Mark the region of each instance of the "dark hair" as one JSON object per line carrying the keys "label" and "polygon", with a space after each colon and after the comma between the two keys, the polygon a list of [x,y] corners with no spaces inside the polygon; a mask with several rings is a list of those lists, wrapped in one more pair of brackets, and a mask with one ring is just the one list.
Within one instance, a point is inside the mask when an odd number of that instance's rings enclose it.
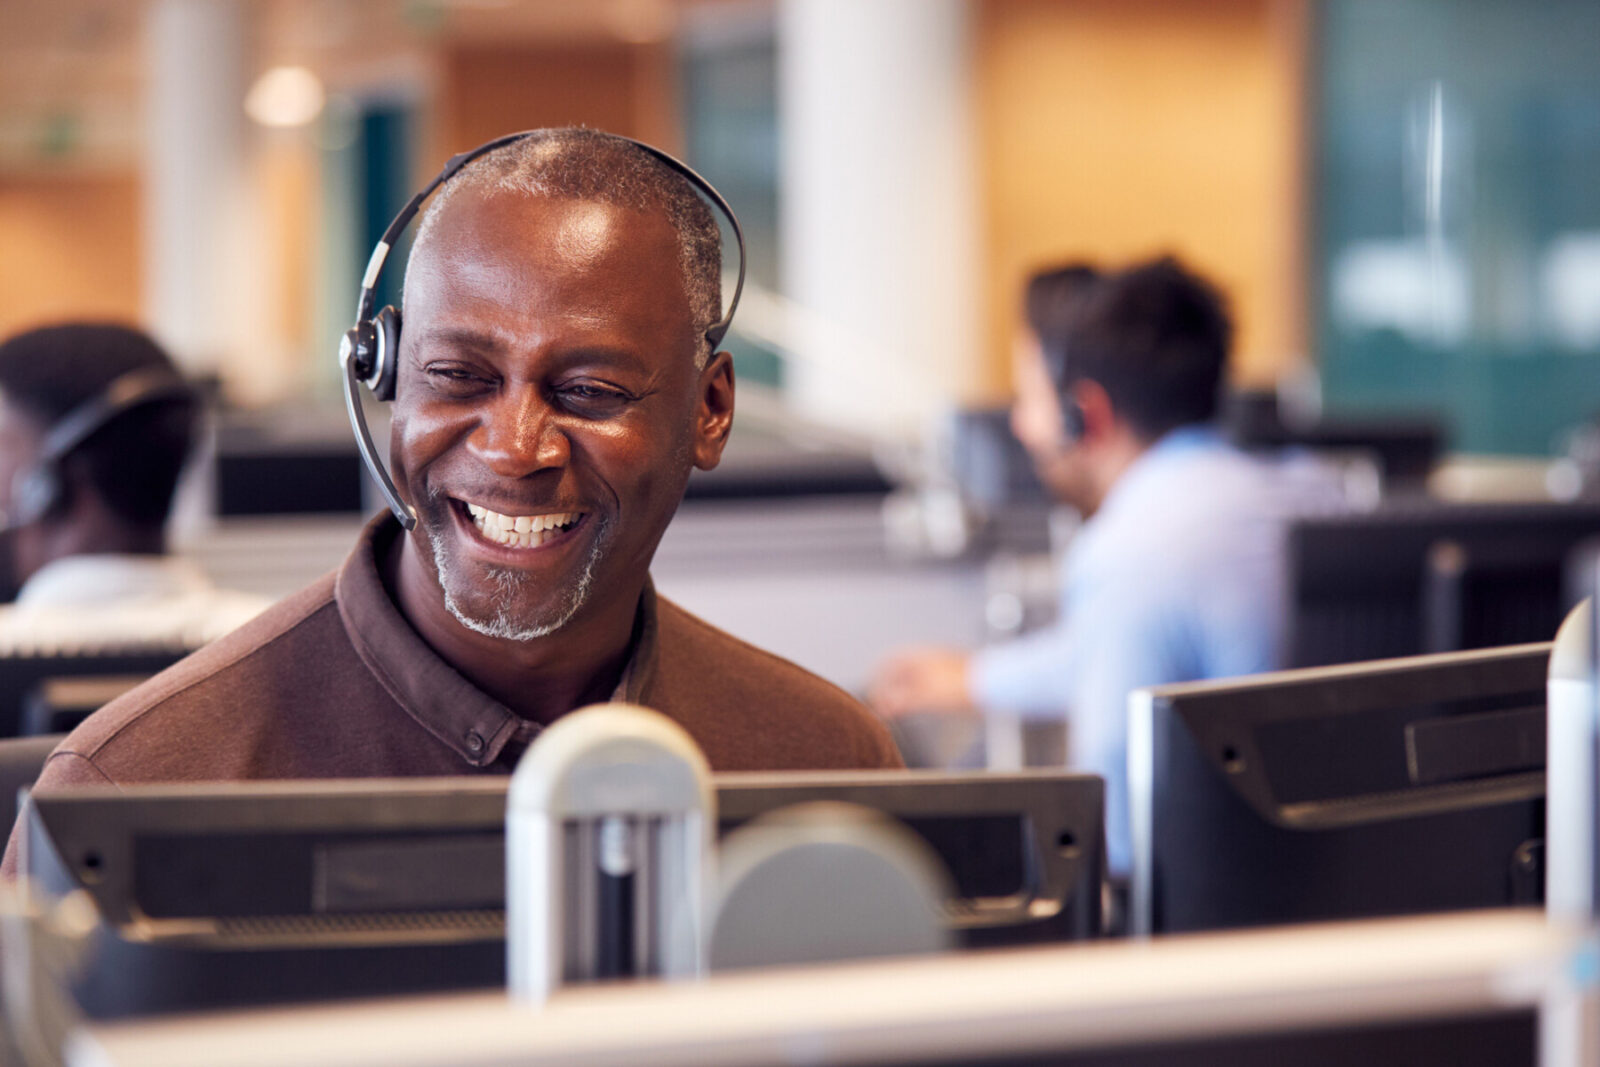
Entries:
{"label": "dark hair", "polygon": [[425,246],[445,205],[461,190],[500,191],[607,203],[640,211],[663,212],[678,236],[680,268],[695,330],[697,365],[703,365],[710,352],[703,333],[721,318],[721,235],[710,208],[686,178],[637,145],[608,133],[580,127],[543,129],[476,159],[437,190],[424,210],[412,248],[412,255]]}
{"label": "dark hair", "polygon": [[1023,307],[1025,320],[1029,328],[1039,340],[1052,381],[1061,382],[1064,370],[1059,364],[1059,357],[1065,347],[1066,335],[1083,300],[1102,276],[1098,268],[1085,262],[1074,262],[1032,273],[1029,278],[1024,293]]}
{"label": "dark hair", "polygon": [[1144,439],[1152,441],[1180,426],[1207,421],[1216,415],[1233,330],[1222,295],[1209,283],[1169,256],[1101,277],[1078,301],[1063,332],[1053,340],[1040,336],[1060,389],[1065,392],[1080,379],[1092,380],[1104,388],[1116,413]]}
{"label": "dark hair", "polygon": [[[78,406],[101,394],[114,380],[131,371],[155,367],[178,373],[167,354],[143,332],[119,325],[75,323],[46,327],[17,334],[0,344],[0,391],[11,404],[48,428]],[[114,417],[65,457],[65,461],[85,476],[89,484],[114,513],[134,524],[157,527],[165,522],[181,470],[194,440],[198,409],[198,399],[178,397],[135,406]]]}

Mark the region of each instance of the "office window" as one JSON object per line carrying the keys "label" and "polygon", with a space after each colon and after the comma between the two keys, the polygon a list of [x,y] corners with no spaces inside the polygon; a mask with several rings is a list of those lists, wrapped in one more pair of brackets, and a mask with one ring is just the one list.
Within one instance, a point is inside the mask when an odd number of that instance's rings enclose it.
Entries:
{"label": "office window", "polygon": [[1312,121],[1316,209],[1313,236],[1318,345],[1325,401],[1330,412],[1431,411],[1446,420],[1456,450],[1536,455],[1559,452],[1567,429],[1600,414],[1600,61],[1600,5],[1591,0],[1383,0],[1337,0],[1318,6]]}
{"label": "office window", "polygon": [[[690,20],[681,39],[680,73],[687,160],[719,190],[738,214],[750,255],[747,285],[778,291],[778,154],[776,48],[771,15],[763,10],[737,11],[726,17]],[[733,353],[738,378],[776,386],[782,383],[782,361],[773,350],[750,335],[748,313],[736,318],[725,348]],[[736,247],[725,231],[724,272],[736,269]],[[732,297],[731,284],[725,287],[724,303]]]}

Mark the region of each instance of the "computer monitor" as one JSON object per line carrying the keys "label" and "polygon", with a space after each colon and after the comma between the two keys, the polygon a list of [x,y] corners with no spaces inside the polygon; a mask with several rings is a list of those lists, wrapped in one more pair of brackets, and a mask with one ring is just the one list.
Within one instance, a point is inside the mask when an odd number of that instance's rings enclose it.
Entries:
{"label": "computer monitor", "polygon": [[1030,505],[1048,508],[1053,502],[1041,481],[1026,449],[1012,431],[1009,407],[968,407],[955,412],[948,418],[946,456],[949,472],[962,496],[973,506],[986,514],[997,514],[1009,509]]}
{"label": "computer monitor", "polygon": [[1439,420],[1425,414],[1359,417],[1349,416],[1284,417],[1276,391],[1247,390],[1230,393],[1224,400],[1222,417],[1223,431],[1241,448],[1260,450],[1293,448],[1331,456],[1367,457],[1377,469],[1385,492],[1415,492],[1424,488],[1443,451],[1446,433]]}
{"label": "computer monitor", "polygon": [[[62,700],[51,684],[64,680],[121,678],[125,688],[166,668],[195,649],[178,643],[130,644],[110,647],[50,650],[19,650],[9,654],[0,654],[0,738],[61,732],[70,729],[95,708]],[[110,692],[97,688],[103,696]]]}
{"label": "computer monitor", "polygon": [[212,475],[216,514],[227,517],[366,512],[366,475],[358,448],[351,437],[342,412],[313,406],[249,411],[224,409],[218,419]]}
{"label": "computer monitor", "polygon": [[220,450],[216,458],[216,505],[218,514],[227,517],[327,513],[362,513],[364,506],[365,469],[352,441],[346,444],[288,449],[274,449],[257,452],[232,449]]}
{"label": "computer monitor", "polygon": [[[506,778],[479,778],[241,783],[62,792],[33,799],[28,819],[26,871],[47,894],[88,889],[99,913],[89,969],[74,992],[90,1015],[109,1017],[177,1009],[499,985],[504,982],[504,827]],[[903,818],[946,861],[960,896],[948,903],[952,925],[963,944],[983,945],[1089,937],[1098,932],[1103,848],[1103,783],[1091,776],[1036,772],[1009,775],[859,772],[719,776],[718,807],[724,830],[765,811],[808,800],[832,799],[864,804]]]}
{"label": "computer monitor", "polygon": [[1546,683],[1549,643],[1288,672],[1138,690],[1130,700],[1129,779],[1133,837],[1132,927],[1139,933],[1197,930],[1338,918],[1393,915],[1539,902],[1542,898],[1546,732]]}
{"label": "computer monitor", "polygon": [[1600,534],[1600,503],[1488,505],[1411,500],[1391,502],[1367,513],[1301,518],[1286,534],[1289,565],[1289,665],[1303,667],[1549,640],[1573,602],[1565,581],[1573,552]]}

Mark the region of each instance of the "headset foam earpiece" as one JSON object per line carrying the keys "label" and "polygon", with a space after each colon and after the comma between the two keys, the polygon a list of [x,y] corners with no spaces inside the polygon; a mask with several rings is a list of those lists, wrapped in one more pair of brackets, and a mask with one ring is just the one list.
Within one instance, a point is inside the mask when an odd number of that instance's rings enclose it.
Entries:
{"label": "headset foam earpiece", "polygon": [[60,466],[62,461],[95,433],[129,410],[151,403],[168,400],[194,400],[194,392],[182,378],[162,367],[147,367],[125,373],[114,380],[100,393],[74,407],[47,430],[42,440],[39,454],[31,464],[18,470],[13,479],[9,506],[0,523],[0,529],[12,529],[28,525],[44,517],[61,501],[63,490]]}
{"label": "headset foam earpiece", "polygon": [[1067,447],[1075,446],[1083,437],[1086,427],[1085,416],[1081,405],[1072,397],[1058,393],[1060,404],[1062,429],[1064,442]]}
{"label": "headset foam earpiece", "polygon": [[358,377],[379,401],[393,400],[395,381],[395,362],[397,357],[400,328],[400,312],[392,306],[386,306],[373,318],[360,321],[349,333],[357,335],[352,344],[356,351],[364,354],[364,358],[358,363]]}
{"label": "headset foam earpiece", "polygon": [[[547,132],[536,129],[507,135],[451,157],[438,175],[403,207],[386,229],[370,257],[359,293],[355,324],[342,338],[339,351],[347,410],[362,458],[394,515],[406,530],[415,529],[416,511],[404,503],[387,470],[379,463],[355,385],[364,384],[380,402],[394,397],[402,313],[391,305],[373,315],[378,280],[395,242],[429,196],[473,160],[512,143]],[[705,339],[714,351],[728,332],[742,293],[746,269],[744,232],[730,204],[706,179],[674,156],[640,141],[614,134],[604,136],[638,147],[683,177],[727,219],[737,242],[739,261],[737,285],[725,314],[705,331]]]}

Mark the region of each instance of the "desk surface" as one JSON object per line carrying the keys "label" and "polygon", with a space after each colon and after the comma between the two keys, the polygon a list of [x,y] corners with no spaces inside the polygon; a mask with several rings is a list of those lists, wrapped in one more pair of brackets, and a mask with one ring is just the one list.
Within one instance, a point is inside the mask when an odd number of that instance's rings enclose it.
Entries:
{"label": "desk surface", "polygon": [[68,1048],[74,1067],[263,1067],[286,1064],[488,1067],[509,1064],[595,1065],[846,1064],[947,1061],[1171,1039],[1246,1034],[1535,1007],[1567,967],[1578,940],[1548,925],[1540,911],[1518,910],[1202,935],[725,975],[704,982],[580,988],[561,993],[541,1010],[512,1004],[501,994],[472,994],[170,1018],[87,1029]]}

